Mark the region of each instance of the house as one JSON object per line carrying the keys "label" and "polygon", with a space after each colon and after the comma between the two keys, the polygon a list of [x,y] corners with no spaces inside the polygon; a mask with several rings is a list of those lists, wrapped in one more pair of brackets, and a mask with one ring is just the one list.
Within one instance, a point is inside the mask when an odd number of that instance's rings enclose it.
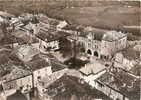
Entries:
{"label": "house", "polygon": [[36,88],[38,83],[38,79],[42,79],[44,77],[52,74],[52,65],[51,67],[50,62],[48,56],[44,54],[39,54],[41,53],[34,55],[31,60],[30,60],[27,62],[26,63],[27,66],[29,66],[29,70],[32,72],[33,76],[33,80],[34,88]]}
{"label": "house", "polygon": [[140,79],[128,72],[120,68],[114,68],[113,66],[113,68],[109,70],[101,76],[95,80],[95,88],[101,91],[108,96],[113,100],[139,100],[140,96],[140,88],[139,90],[140,84]]}
{"label": "house", "polygon": [[49,30],[48,31],[40,30],[41,31],[37,34],[36,35],[36,36],[39,40],[40,45],[39,46],[40,50],[45,51],[52,51],[53,50],[54,51],[59,49],[59,39],[62,37],[66,37],[70,35],[69,33],[61,31],[53,31],[53,32]]}
{"label": "house", "polygon": [[85,52],[91,56],[94,56],[98,58],[107,60],[112,58],[112,57],[116,52],[121,50],[125,48],[126,48],[127,36],[127,35],[121,32],[114,31],[110,31],[97,29],[91,27],[87,27],[81,32],[79,33],[84,35],[77,35],[76,37],[76,41],[79,42],[84,45],[85,49]]}
{"label": "house", "polygon": [[56,99],[63,100],[72,100],[73,97],[73,100],[87,100],[91,99],[89,100],[96,99],[104,99],[111,100],[108,98],[109,97],[105,95],[101,92],[95,89],[93,89],[86,83],[80,79],[76,77],[69,75],[67,75],[67,73],[63,75],[59,78],[52,82],[53,83],[49,85],[45,85],[47,84],[45,83],[40,84],[40,89],[43,91],[39,91],[39,98],[41,98],[43,100],[49,100],[47,99],[54,100],[58,100]]}
{"label": "house", "polygon": [[95,80],[106,72],[106,69],[101,70],[96,73],[95,74],[92,70],[88,71],[87,68],[82,68],[84,69],[80,69],[81,77],[84,81],[88,83],[90,86],[95,87],[95,83],[94,85]]}
{"label": "house", "polygon": [[11,92],[14,91],[21,89],[21,92],[26,93],[24,92],[30,91],[33,87],[32,80],[32,76],[30,71],[26,70],[24,66],[18,66],[11,64],[9,64],[4,66],[10,68],[4,71],[8,73],[6,74],[5,75],[1,77],[3,89],[5,94],[9,93],[11,90]]}
{"label": "house", "polygon": [[40,53],[40,51],[32,46],[30,45],[21,45],[23,46],[19,46],[16,48],[15,49],[13,52],[14,53],[17,55],[20,60],[24,62],[25,65],[26,63],[27,67],[27,71],[28,69],[31,73],[32,71],[34,82],[34,87],[36,87],[37,81],[38,78],[42,78],[42,76],[50,75],[52,72],[51,67],[49,63],[49,57],[45,54]]}
{"label": "house", "polygon": [[129,47],[125,49],[120,51],[121,52],[116,53],[114,57],[114,66],[117,67],[122,68],[129,71],[131,69],[135,66],[140,63],[140,59],[141,59],[140,57],[141,51],[136,50],[135,47],[137,46],[131,46],[133,47]]}
{"label": "house", "polygon": [[35,55],[40,53],[40,51],[32,46],[33,45],[29,45],[25,44],[27,45],[20,45],[14,48],[13,52],[12,53],[16,55],[21,61],[26,62],[30,61],[31,60],[34,55],[35,57]]}

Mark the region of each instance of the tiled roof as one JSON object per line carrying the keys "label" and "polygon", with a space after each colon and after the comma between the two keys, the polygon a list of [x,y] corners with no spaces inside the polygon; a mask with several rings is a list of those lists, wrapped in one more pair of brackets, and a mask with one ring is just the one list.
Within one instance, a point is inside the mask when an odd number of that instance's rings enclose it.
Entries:
{"label": "tiled roof", "polygon": [[19,66],[14,66],[13,64],[11,72],[8,74],[7,74],[1,78],[4,80],[6,80],[6,82],[9,81],[16,79],[21,78],[23,77],[31,74],[31,72],[27,70],[23,69],[20,69],[23,67]]}
{"label": "tiled roof", "polygon": [[59,62],[52,60],[51,61],[52,71],[54,72],[67,68],[67,66],[58,61]]}
{"label": "tiled roof", "polygon": [[55,30],[55,32],[45,31],[41,31],[37,34],[36,35],[37,37],[44,41],[48,42],[56,40],[59,40],[59,38],[69,36],[70,34],[66,32],[60,31],[56,32]]}
{"label": "tiled roof", "polygon": [[33,47],[34,46],[28,45],[21,45],[17,47],[16,47],[13,52],[14,53],[18,56],[19,59],[25,62],[27,62],[31,60],[33,56],[36,56],[34,55],[39,54],[40,51]]}
{"label": "tiled roof", "polygon": [[[134,77],[134,76],[127,72],[122,69],[118,68],[119,69],[116,69],[112,72],[107,72],[102,75],[102,76],[97,79],[98,81],[102,82],[102,83],[107,85],[112,88],[113,88],[121,93],[126,96],[130,98],[133,98],[130,100],[134,100],[132,99],[135,97],[139,98],[139,91],[140,83],[139,85],[140,80],[139,79]],[[134,99],[135,100],[140,100],[138,99]]]}
{"label": "tiled roof", "polygon": [[[35,38],[28,35],[27,36],[27,32],[21,29],[17,30],[15,30],[15,31],[11,33],[16,39],[17,40],[22,40],[18,42],[21,43],[19,42],[23,43],[21,42],[26,43],[33,42],[31,43],[37,42],[39,41]],[[27,31],[28,31],[28,30],[27,29]]]}
{"label": "tiled roof", "polygon": [[37,53],[39,54],[34,55],[31,60],[26,63],[30,68],[31,71],[33,71],[46,67],[50,66],[49,57],[45,54]]}
{"label": "tiled roof", "polygon": [[[71,97],[72,93],[78,97],[79,97],[79,98],[85,94],[88,96],[92,97],[93,99],[96,98],[104,98],[106,99],[107,97],[107,100],[111,100],[101,92],[95,89],[91,89],[91,88],[88,84],[84,82],[83,84],[81,83],[79,78],[72,76],[71,76],[64,74],[63,76],[50,85],[47,89],[49,91],[45,92],[50,96],[53,97],[53,100],[58,100],[56,99],[60,97],[61,98],[63,99],[61,100],[67,100],[71,99]],[[56,94],[52,96],[52,93],[50,93],[54,91],[57,91]],[[65,96],[67,98],[62,98]]]}

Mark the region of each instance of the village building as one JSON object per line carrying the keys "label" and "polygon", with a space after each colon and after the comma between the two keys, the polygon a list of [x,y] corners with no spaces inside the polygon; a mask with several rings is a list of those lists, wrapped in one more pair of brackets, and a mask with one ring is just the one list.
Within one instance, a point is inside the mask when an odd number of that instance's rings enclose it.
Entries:
{"label": "village building", "polygon": [[119,52],[115,54],[114,59],[114,66],[117,67],[122,68],[128,71],[130,71],[134,66],[139,65],[141,64],[140,62],[141,60],[140,54],[141,56],[141,51],[140,50],[136,50],[136,47],[138,46],[132,46],[127,48],[123,50],[122,50]]}
{"label": "village building", "polygon": [[41,30],[43,31],[39,30],[41,31],[37,34],[36,35],[36,36],[39,40],[39,46],[40,50],[45,51],[54,51],[59,49],[59,41],[61,37],[66,37],[70,35],[69,33],[61,31],[55,31],[51,32],[50,30],[46,31]]}
{"label": "village building", "polygon": [[36,27],[34,31],[35,36],[39,39],[39,44],[40,42],[39,47],[39,49],[43,52],[52,50],[56,50],[59,49],[59,39],[60,37],[64,37],[64,36],[68,35],[68,33],[61,31],[57,31],[57,27],[60,28],[64,25],[62,25],[63,23],[62,21],[62,23],[58,20],[50,18],[49,18],[46,16],[39,16],[37,17],[39,21],[39,23],[33,27]]}
{"label": "village building", "polygon": [[100,33],[92,33],[88,34],[88,38],[85,38],[85,43],[84,45],[86,49],[86,52],[91,55],[95,56],[102,59],[108,59],[112,58],[112,57],[116,52],[125,48],[126,47],[126,43],[127,37],[125,34],[118,32],[114,31],[110,31],[104,34]]}
{"label": "village building", "polygon": [[1,80],[3,88],[3,92],[6,93],[4,94],[8,96],[14,93],[18,90],[21,90],[22,93],[29,92],[33,87],[32,81],[32,77],[31,72],[23,68],[26,68],[23,66],[19,66],[11,64],[6,65],[4,66],[8,69],[3,71],[8,74],[3,74],[5,75],[1,76]]}
{"label": "village building", "polygon": [[15,49],[13,52],[14,53],[17,55],[20,60],[24,62],[24,64],[28,65],[27,66],[27,69],[31,72],[32,72],[34,79],[34,87],[36,87],[37,82],[36,84],[38,78],[42,78],[40,77],[48,75],[52,73],[50,63],[49,65],[49,60],[48,56],[47,56],[43,54],[41,54],[39,50],[30,45],[24,45],[20,46],[16,48]]}
{"label": "village building", "polygon": [[140,88],[139,90],[140,84],[140,79],[128,72],[123,70],[124,69],[118,68],[113,68],[111,69],[105,73],[95,80],[95,88],[101,91],[108,96],[113,100],[139,100],[140,96]]}
{"label": "village building", "polygon": [[87,28],[83,28],[85,29],[83,30],[73,37],[75,40],[84,46],[85,50],[86,53],[92,56],[94,56],[100,59],[107,59],[107,60],[112,58],[115,53],[125,48],[126,48],[127,40],[127,35],[121,32],[114,31],[100,30],[90,27],[85,27]]}
{"label": "village building", "polygon": [[34,56],[33,57],[28,63],[27,61],[27,65],[31,68],[29,68],[30,70],[33,74],[34,88],[36,88],[38,83],[38,79],[42,79],[43,77],[48,76],[52,74],[52,66],[50,64],[49,59],[46,55],[38,54]]}
{"label": "village building", "polygon": [[74,99],[74,95],[76,99],[74,100],[80,100],[78,99],[84,100],[88,100],[88,98],[95,99],[106,99],[111,100],[108,97],[101,92],[95,89],[91,89],[91,87],[86,83],[80,79],[76,77],[69,75],[66,74],[68,73],[64,74],[59,78],[52,82],[52,84],[47,85],[45,84],[49,84],[47,83],[49,82],[43,83],[40,85],[40,89],[43,91],[39,91],[40,95],[39,97],[43,100],[49,100],[47,99],[54,100],[60,99],[63,100],[72,100],[73,97]]}

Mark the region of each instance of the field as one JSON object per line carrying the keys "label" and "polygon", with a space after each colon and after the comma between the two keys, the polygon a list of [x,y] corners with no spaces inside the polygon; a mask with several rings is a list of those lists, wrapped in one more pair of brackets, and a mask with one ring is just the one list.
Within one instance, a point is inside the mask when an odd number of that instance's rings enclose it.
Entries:
{"label": "field", "polygon": [[101,0],[97,0],[90,2],[72,2],[65,0],[67,1],[57,2],[54,1],[50,2],[45,1],[37,2],[0,2],[0,9],[2,10],[6,10],[11,13],[18,15],[24,12],[37,13],[44,13],[51,17],[68,20],[70,22],[74,24],[89,25],[93,26],[97,28],[112,30],[120,30],[130,32],[137,36],[140,35],[141,35],[141,29],[137,28],[124,28],[124,26],[140,26],[141,21],[140,18],[141,13],[140,6],[140,2],[135,2],[129,1],[125,2],[109,1]]}

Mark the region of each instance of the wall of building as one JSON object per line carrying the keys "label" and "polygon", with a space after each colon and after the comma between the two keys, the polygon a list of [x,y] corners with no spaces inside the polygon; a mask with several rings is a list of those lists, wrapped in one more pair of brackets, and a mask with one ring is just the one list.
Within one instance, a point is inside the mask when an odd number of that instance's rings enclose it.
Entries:
{"label": "wall of building", "polygon": [[4,92],[5,91],[9,91],[13,89],[17,90],[21,88],[22,86],[22,92],[24,92],[24,90],[28,89],[29,90],[34,87],[33,86],[32,82],[33,84],[32,79],[32,75],[28,75],[30,76],[25,76],[25,77],[13,80],[12,80],[8,82],[3,83]]}
{"label": "wall of building", "polygon": [[[87,38],[83,37],[80,37],[76,40],[78,40],[78,42],[83,43],[85,48],[86,53],[88,53],[88,50],[90,50],[92,54],[90,55],[95,56],[99,57],[100,56],[101,42],[96,40],[91,40]],[[94,54],[97,53],[96,55]],[[98,53],[98,56],[97,55]]]}
{"label": "wall of building", "polygon": [[85,80],[84,81],[88,83],[90,86],[95,87],[95,83],[94,83],[97,78],[106,72],[106,70],[104,70],[96,74],[91,74],[87,76],[88,75],[81,75],[81,78]]}
{"label": "wall of building", "polygon": [[26,92],[26,90],[31,90],[33,87],[32,75],[28,76],[27,76],[23,78],[18,79],[16,82],[16,83],[19,88],[22,87],[23,87],[23,88],[22,92]]}
{"label": "wall of building", "polygon": [[101,91],[108,96],[114,100],[118,100],[116,99],[121,100],[125,100],[125,97],[126,99],[126,100],[130,100],[128,98],[123,95],[122,94],[118,92],[106,85],[99,83],[101,82],[95,81],[95,88]]}
{"label": "wall of building", "polygon": [[112,41],[108,41],[102,40],[101,45],[101,51],[100,49],[101,52],[100,53],[101,55],[110,57],[114,55],[117,51],[124,50],[122,49],[126,48],[127,42],[127,36],[124,37],[118,40]]}
{"label": "wall of building", "polygon": [[133,67],[138,63],[134,60],[130,60],[124,57],[123,57],[122,53],[117,53],[114,58],[115,58],[114,63],[114,67],[117,67],[122,68],[129,71],[132,67]]}
{"label": "wall of building", "polygon": [[42,78],[46,76],[48,76],[52,74],[51,66],[48,66],[41,69],[39,69],[33,72],[34,86],[35,87],[37,87],[38,79],[38,78]]}

